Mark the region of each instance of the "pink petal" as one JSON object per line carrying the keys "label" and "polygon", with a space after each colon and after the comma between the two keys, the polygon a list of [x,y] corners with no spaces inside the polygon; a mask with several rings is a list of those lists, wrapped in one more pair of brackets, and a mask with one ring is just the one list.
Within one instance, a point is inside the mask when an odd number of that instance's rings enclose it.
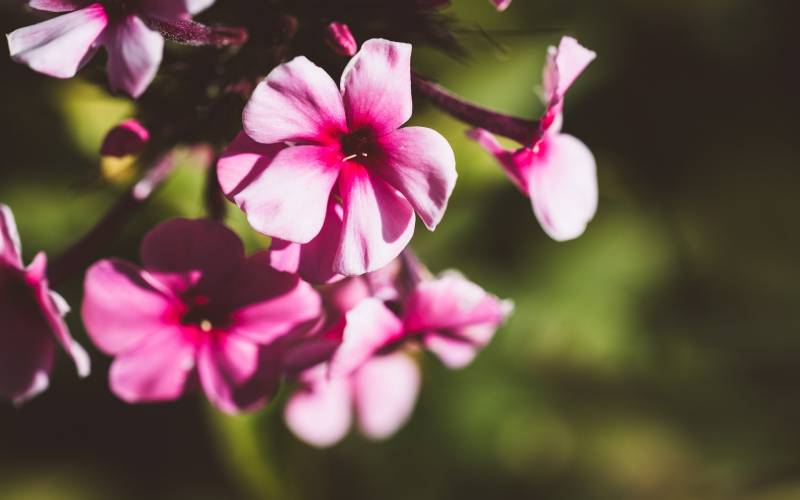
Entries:
{"label": "pink petal", "polygon": [[495,6],[496,7],[498,11],[504,11],[510,4],[512,0],[490,0]]}
{"label": "pink petal", "polygon": [[403,335],[403,323],[380,300],[367,297],[346,314],[347,323],[344,331],[343,342],[330,361],[330,377],[348,376],[360,368],[379,350]]}
{"label": "pink petal", "polygon": [[267,235],[298,243],[307,243],[319,234],[325,219],[330,194],[338,178],[342,163],[337,157],[337,151],[331,148],[316,146],[294,146],[281,151],[264,171],[241,191],[235,198],[241,209],[247,214],[250,225],[256,230]]}
{"label": "pink petal", "polygon": [[19,236],[13,213],[9,207],[0,203],[0,265],[9,265],[18,268],[22,268],[21,251],[21,245]]}
{"label": "pink petal", "polygon": [[333,271],[334,260],[338,249],[342,231],[342,207],[331,197],[329,201],[324,223],[319,233],[307,244],[292,243],[285,240],[273,239],[270,248],[271,264],[276,270],[299,274],[304,280],[314,284],[323,284],[335,282],[343,278],[342,276]]}
{"label": "pink petal", "polygon": [[119,158],[138,153],[145,147],[150,138],[149,132],[137,119],[129,119],[116,126],[108,133],[104,139],[100,149],[101,156],[111,156]]}
{"label": "pink petal", "polygon": [[240,337],[220,332],[212,332],[208,341],[200,347],[198,355],[198,369],[201,383],[209,399],[222,411],[231,414],[254,409],[264,405],[277,389],[281,372],[281,350],[276,348],[260,346]]}
{"label": "pink petal", "polygon": [[347,25],[339,22],[333,22],[325,29],[325,41],[331,48],[335,52],[340,55],[347,56],[354,56],[357,52],[358,46]]}
{"label": "pink petal", "polygon": [[301,55],[290,62],[276,67],[255,90],[243,113],[244,130],[252,139],[264,144],[283,142],[295,142],[319,144],[332,144],[346,129],[345,115],[341,97],[335,84],[327,73]]}
{"label": "pink petal", "polygon": [[99,3],[84,9],[66,14],[35,25],[16,30],[7,36],[11,56],[14,61],[26,64],[35,71],[59,78],[71,78],[85,64],[96,49],[92,47],[106,28],[108,21],[105,11]]}
{"label": "pink petal", "polygon": [[259,252],[249,257],[232,289],[231,297],[225,300],[225,308],[236,311],[230,316],[233,322],[230,331],[259,344],[268,344],[289,333],[301,324],[319,317],[322,312],[320,296],[309,284],[300,280],[294,275],[274,270],[270,266],[270,256],[268,252]]}
{"label": "pink petal", "polygon": [[148,272],[176,293],[210,298],[225,297],[231,285],[231,277],[238,274],[245,262],[244,245],[236,233],[221,223],[210,219],[174,219],[159,225],[143,239],[141,252],[143,265]]}
{"label": "pink petal", "polygon": [[324,304],[330,319],[330,323],[336,323],[343,319],[346,313],[350,311],[364,299],[371,296],[370,289],[366,281],[360,277],[352,277],[321,289]]}
{"label": "pink petal", "polygon": [[2,332],[0,332],[0,397],[20,403],[33,397],[47,388],[54,358],[54,343],[50,328],[37,303],[34,290],[27,282],[23,271],[16,267],[0,263],[0,316],[3,322]]}
{"label": "pink petal", "polygon": [[469,131],[467,135],[474,140],[485,150],[490,154],[493,155],[509,177],[517,186],[522,191],[527,194],[528,171],[529,161],[524,161],[527,156],[526,150],[521,150],[516,153],[505,150],[499,143],[494,135],[483,129],[477,128]]}
{"label": "pink petal", "polygon": [[179,326],[168,326],[150,335],[132,349],[117,356],[111,365],[109,376],[111,391],[128,403],[175,400],[183,394],[189,376],[195,368],[196,348],[191,338]]}
{"label": "pink petal", "polygon": [[447,140],[436,131],[422,127],[407,127],[395,131],[384,136],[377,140],[381,148],[376,158],[369,157],[369,167],[404,195],[429,229],[433,230],[441,219],[446,209],[448,200],[455,186],[457,176],[454,153]]}
{"label": "pink petal", "polygon": [[44,253],[40,251],[25,271],[27,282],[35,287],[35,295],[40,309],[53,334],[65,350],[73,359],[80,377],[87,377],[90,372],[90,359],[84,349],[74,341],[62,316],[70,309],[64,299],[50,290],[46,275],[47,261]]}
{"label": "pink petal", "polygon": [[405,329],[409,332],[420,332],[430,330],[453,329],[473,324],[490,323],[496,325],[504,320],[508,312],[507,306],[493,295],[487,293],[479,286],[462,277],[454,275],[446,275],[433,281],[421,282],[408,297],[405,308]]}
{"label": "pink petal", "polygon": [[538,146],[539,152],[532,156],[531,176],[529,182],[529,194],[531,198],[535,215],[544,229],[550,237],[558,241],[573,239],[581,235],[596,212],[598,200],[598,192],[595,160],[591,152],[581,141],[570,135],[559,134],[546,137]]}
{"label": "pink petal", "polygon": [[312,369],[308,388],[301,388],[290,398],[285,409],[285,417],[287,425],[298,438],[316,447],[326,447],[335,444],[345,436],[350,428],[352,416],[352,394],[349,382],[347,378],[328,379],[322,366]]}
{"label": "pink petal", "polygon": [[341,174],[340,188],[344,207],[343,233],[333,269],[340,274],[350,276],[359,275],[382,268],[398,255],[407,245],[413,234],[415,221],[413,209],[403,195],[370,170],[355,162],[346,162]]}
{"label": "pink petal", "polygon": [[148,28],[142,19],[137,16],[127,16],[126,18],[109,26],[103,37],[103,43],[109,51],[108,65],[109,83],[112,91],[124,90],[134,98],[138,98],[147,88],[154,79],[161,62],[163,53],[164,40],[159,33]]}
{"label": "pink petal", "polygon": [[232,201],[243,189],[255,179],[267,168],[278,153],[288,146],[281,144],[262,144],[253,140],[245,132],[240,132],[235,139],[222,154],[217,165],[217,173],[219,182],[224,194]]}
{"label": "pink petal", "polygon": [[144,13],[148,15],[164,19],[181,19],[186,20],[190,19],[192,15],[200,12],[211,6],[215,0],[138,0],[138,8]]}
{"label": "pink petal", "polygon": [[[431,333],[424,336],[424,342],[425,348],[436,354],[439,358],[448,368],[455,369],[459,369],[464,367],[471,363],[476,356],[480,347],[470,342],[466,342],[462,340]],[[491,328],[492,333],[495,328]]]}
{"label": "pink petal", "polygon": [[90,0],[31,0],[27,3],[31,8],[44,11],[55,12],[67,12],[77,10],[88,6],[93,2]]}
{"label": "pink petal", "polygon": [[411,45],[379,39],[372,39],[365,42],[359,52],[351,59],[342,76],[340,86],[350,132],[365,128],[371,128],[375,135],[380,137],[395,130],[405,123],[412,116],[412,105],[410,71]]}
{"label": "pink petal", "polygon": [[177,322],[180,313],[170,299],[152,285],[148,276],[129,263],[117,260],[103,260],[90,267],[86,274],[82,310],[82,318],[88,334],[97,347],[104,352],[112,355],[129,350],[150,335],[162,329],[168,324]]}
{"label": "pink petal", "polygon": [[580,75],[590,62],[596,58],[596,53],[581,46],[575,38],[565,36],[561,39],[558,49],[549,46],[547,60],[544,71],[543,78],[544,93],[549,106],[554,101],[561,101],[565,94],[576,78]]}
{"label": "pink petal", "polygon": [[364,434],[373,439],[385,439],[395,433],[409,418],[414,408],[419,391],[421,379],[419,369],[414,361],[404,354],[397,353],[373,358],[362,367],[354,376],[355,398],[359,421],[359,426]]}

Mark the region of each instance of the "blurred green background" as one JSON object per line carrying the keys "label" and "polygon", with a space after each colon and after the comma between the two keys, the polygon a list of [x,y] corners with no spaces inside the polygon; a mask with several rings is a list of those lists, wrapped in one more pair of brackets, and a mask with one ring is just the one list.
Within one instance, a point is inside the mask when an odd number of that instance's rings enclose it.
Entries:
{"label": "blurred green background", "polygon": [[[60,288],[75,310],[67,319],[78,341],[89,347],[95,373],[82,382],[62,355],[49,390],[19,410],[0,405],[0,499],[28,500],[159,499],[387,499],[788,500],[800,498],[800,131],[799,3],[779,0],[515,0],[505,13],[496,13],[487,0],[455,0],[451,11],[473,28],[482,27],[495,42],[464,34],[472,59],[461,63],[426,49],[415,49],[414,67],[474,101],[532,119],[542,111],[536,94],[546,47],[568,33],[599,54],[567,95],[564,131],[582,139],[597,156],[601,197],[598,214],[582,238],[563,244],[548,239],[536,223],[528,200],[513,187],[490,157],[464,137],[464,126],[419,105],[412,122],[439,129],[455,148],[460,178],[445,218],[434,234],[419,225],[412,245],[434,272],[456,267],[489,291],[516,302],[516,313],[474,364],[458,372],[447,371],[434,358],[425,358],[423,391],[412,421],[389,442],[371,443],[354,432],[342,444],[321,452],[298,441],[283,426],[279,403],[253,416],[233,418],[220,415],[197,394],[169,404],[129,406],[114,398],[107,386],[108,359],[91,346],[79,322],[80,276]],[[27,263],[39,249],[54,257],[91,226],[118,195],[114,188],[90,185],[101,161],[96,151],[107,128],[134,112],[132,103],[78,80],[54,81],[0,56],[0,201],[11,206],[18,220]],[[202,216],[203,172],[189,161],[104,253],[136,260],[140,237],[160,220],[174,216]],[[7,34],[26,19],[10,0],[0,6],[0,29]],[[230,221],[254,248],[264,244],[231,206]]]}

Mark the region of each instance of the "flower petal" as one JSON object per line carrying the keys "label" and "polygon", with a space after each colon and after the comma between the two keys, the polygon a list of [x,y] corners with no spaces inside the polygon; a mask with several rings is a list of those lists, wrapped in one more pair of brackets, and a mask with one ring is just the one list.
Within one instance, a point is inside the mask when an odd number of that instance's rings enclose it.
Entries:
{"label": "flower petal", "polygon": [[243,411],[253,410],[265,404],[278,388],[281,372],[281,350],[273,346],[260,346],[238,336],[220,332],[215,332],[210,335],[210,339],[200,347],[198,354],[198,369],[201,383],[207,396],[215,406],[226,413],[233,414]]}
{"label": "flower petal", "polygon": [[27,5],[34,9],[52,12],[67,12],[77,10],[88,6],[93,2],[90,0],[30,0]]}
{"label": "flower petal", "polygon": [[433,230],[441,219],[446,209],[448,200],[455,186],[457,176],[454,153],[447,140],[440,134],[434,130],[422,127],[406,127],[387,134],[376,141],[381,147],[376,158],[369,157],[369,167],[406,197],[429,229]]}
{"label": "flower petal", "polygon": [[[439,335],[432,331],[431,333],[424,336],[424,344],[425,348],[434,353],[448,368],[455,369],[459,369],[464,367],[471,363],[476,356],[480,347],[472,343],[463,340]],[[485,328],[493,333],[495,328]]]}
{"label": "flower petal", "polygon": [[245,132],[240,132],[235,139],[222,154],[217,165],[217,173],[219,182],[224,194],[231,200],[266,169],[278,153],[288,146],[281,143],[275,144],[262,144],[253,140]]}
{"label": "flower petal", "polygon": [[191,338],[177,326],[168,326],[150,335],[132,349],[124,352],[116,357],[111,366],[109,376],[111,391],[128,403],[175,400],[183,394],[189,376],[195,368],[196,347]]}
{"label": "flower petal", "polygon": [[0,265],[5,264],[18,268],[22,268],[21,251],[21,245],[19,236],[13,213],[9,207],[0,203]]}
{"label": "flower petal", "polygon": [[123,20],[110,25],[103,37],[103,43],[109,51],[108,65],[109,83],[112,91],[124,90],[134,98],[138,98],[147,88],[155,77],[163,56],[164,39],[159,33],[148,28],[142,19],[137,16],[128,16]]}
{"label": "flower petal", "polygon": [[395,433],[409,418],[414,408],[419,391],[421,378],[417,364],[405,354],[397,353],[373,358],[354,374],[355,399],[360,428],[365,435],[373,439],[385,439]]}
{"label": "flower petal", "polygon": [[288,402],[285,409],[285,418],[287,425],[296,436],[307,443],[317,447],[328,447],[340,441],[347,433],[350,427],[352,418],[352,395],[349,380],[345,378],[328,379],[325,374],[323,366],[311,370],[312,375],[306,377],[311,379],[307,388],[302,388],[293,395]]}
{"label": "flower petal", "polygon": [[119,124],[109,131],[105,137],[101,145],[100,152],[100,156],[111,156],[120,158],[139,153],[145,146],[150,138],[149,132],[137,119],[128,119]]}
{"label": "flower petal", "polygon": [[94,45],[108,25],[108,19],[104,8],[98,3],[86,8],[60,16],[38,24],[16,30],[7,36],[11,56],[14,61],[25,64],[35,71],[58,78],[71,78],[85,64],[96,49]]}
{"label": "flower petal", "polygon": [[159,225],[144,238],[141,249],[142,263],[147,271],[175,293],[218,298],[225,297],[232,284],[231,278],[239,273],[245,261],[244,245],[236,233],[218,221],[207,219],[174,219]]}
{"label": "flower petal", "polygon": [[497,10],[502,12],[503,11],[510,5],[511,1],[512,0],[490,0],[495,6]]}
{"label": "flower petal", "polygon": [[396,130],[412,116],[412,104],[410,70],[411,45],[380,39],[372,39],[365,42],[360,50],[349,62],[342,76],[340,86],[350,132],[365,128],[371,128],[376,136],[381,136]]}
{"label": "flower petal", "polygon": [[550,237],[558,241],[573,239],[581,235],[596,212],[598,200],[598,192],[595,160],[591,152],[581,141],[570,135],[560,134],[546,137],[538,146],[540,151],[531,157],[533,162],[529,182],[529,191],[535,215],[544,229]]}
{"label": "flower petal", "polygon": [[347,323],[344,331],[343,342],[330,361],[330,373],[331,377],[347,376],[359,369],[379,350],[403,335],[403,323],[380,300],[373,298],[365,298],[346,314]]}
{"label": "flower petal", "polygon": [[146,274],[127,262],[116,260],[103,260],[90,267],[86,274],[84,285],[84,297],[82,307],[82,318],[88,334],[98,348],[108,354],[117,354],[130,349],[152,334],[159,331],[171,322],[177,320],[178,311],[169,298],[151,284]]}
{"label": "flower petal", "polygon": [[306,281],[319,285],[335,282],[344,277],[333,271],[334,260],[339,246],[342,230],[343,209],[334,199],[330,197],[323,226],[318,235],[308,243],[304,244],[291,243],[285,240],[273,239],[270,247],[271,263],[272,267],[278,270],[298,274]]}
{"label": "flower petal", "polygon": [[270,256],[268,252],[260,252],[248,257],[242,270],[232,289],[231,296],[225,300],[225,308],[234,311],[231,315],[233,323],[229,331],[259,344],[268,344],[289,333],[301,324],[319,317],[322,312],[320,295],[308,283],[299,280],[298,276],[274,270],[270,266]]}
{"label": "flower petal", "polygon": [[527,162],[525,160],[527,150],[521,150],[516,153],[505,150],[500,144],[494,135],[484,129],[476,128],[467,132],[467,135],[478,143],[485,151],[494,156],[508,176],[517,186],[522,191],[527,194],[527,179],[528,173],[527,169],[520,169],[520,166],[525,166]]}
{"label": "flower petal", "polygon": [[246,213],[251,226],[256,230],[267,235],[299,243],[308,243],[319,233],[323,225],[331,192],[339,175],[342,163],[336,156],[336,151],[331,148],[316,146],[294,146],[281,151],[264,171],[241,191],[235,198],[241,209]]}
{"label": "flower petal", "polygon": [[382,268],[398,255],[406,246],[413,235],[415,221],[413,209],[404,196],[368,168],[353,162],[346,162],[341,174],[340,187],[344,208],[343,232],[333,269],[340,274],[350,276],[359,275]]}
{"label": "flower petal", "polygon": [[245,132],[256,141],[265,144],[284,142],[296,142],[316,144],[331,144],[346,128],[345,115],[341,97],[335,83],[325,71],[312,63],[301,55],[290,62],[277,66],[255,90],[243,113],[243,123]]}

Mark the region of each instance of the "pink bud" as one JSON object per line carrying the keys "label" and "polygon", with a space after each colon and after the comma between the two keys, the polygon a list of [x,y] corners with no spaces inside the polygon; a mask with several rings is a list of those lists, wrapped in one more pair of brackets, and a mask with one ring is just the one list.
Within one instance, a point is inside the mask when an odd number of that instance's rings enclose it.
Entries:
{"label": "pink bud", "polygon": [[498,11],[503,11],[510,5],[511,1],[512,0],[490,0],[496,7]]}
{"label": "pink bud", "polygon": [[347,25],[337,22],[333,22],[327,27],[325,35],[325,39],[328,44],[337,54],[345,56],[354,56],[358,49],[357,44]]}
{"label": "pink bud", "polygon": [[149,132],[135,119],[130,119],[121,123],[112,129],[106,136],[100,148],[100,154],[103,156],[111,156],[119,158],[140,152],[149,140]]}

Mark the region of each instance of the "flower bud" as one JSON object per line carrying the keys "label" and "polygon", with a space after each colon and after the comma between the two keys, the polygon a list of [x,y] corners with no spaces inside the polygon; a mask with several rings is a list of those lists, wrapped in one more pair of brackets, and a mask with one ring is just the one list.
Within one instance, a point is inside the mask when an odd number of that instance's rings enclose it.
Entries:
{"label": "flower bud", "polygon": [[144,127],[135,119],[130,119],[121,123],[112,129],[106,136],[100,148],[100,154],[103,156],[110,156],[120,158],[140,152],[149,140],[149,131]]}
{"label": "flower bud", "polygon": [[345,56],[354,56],[358,50],[358,46],[347,25],[337,22],[333,22],[327,27],[325,35],[325,41],[337,54]]}
{"label": "flower bud", "polygon": [[503,11],[510,5],[511,1],[512,0],[490,0],[495,6],[496,7],[498,11]]}

